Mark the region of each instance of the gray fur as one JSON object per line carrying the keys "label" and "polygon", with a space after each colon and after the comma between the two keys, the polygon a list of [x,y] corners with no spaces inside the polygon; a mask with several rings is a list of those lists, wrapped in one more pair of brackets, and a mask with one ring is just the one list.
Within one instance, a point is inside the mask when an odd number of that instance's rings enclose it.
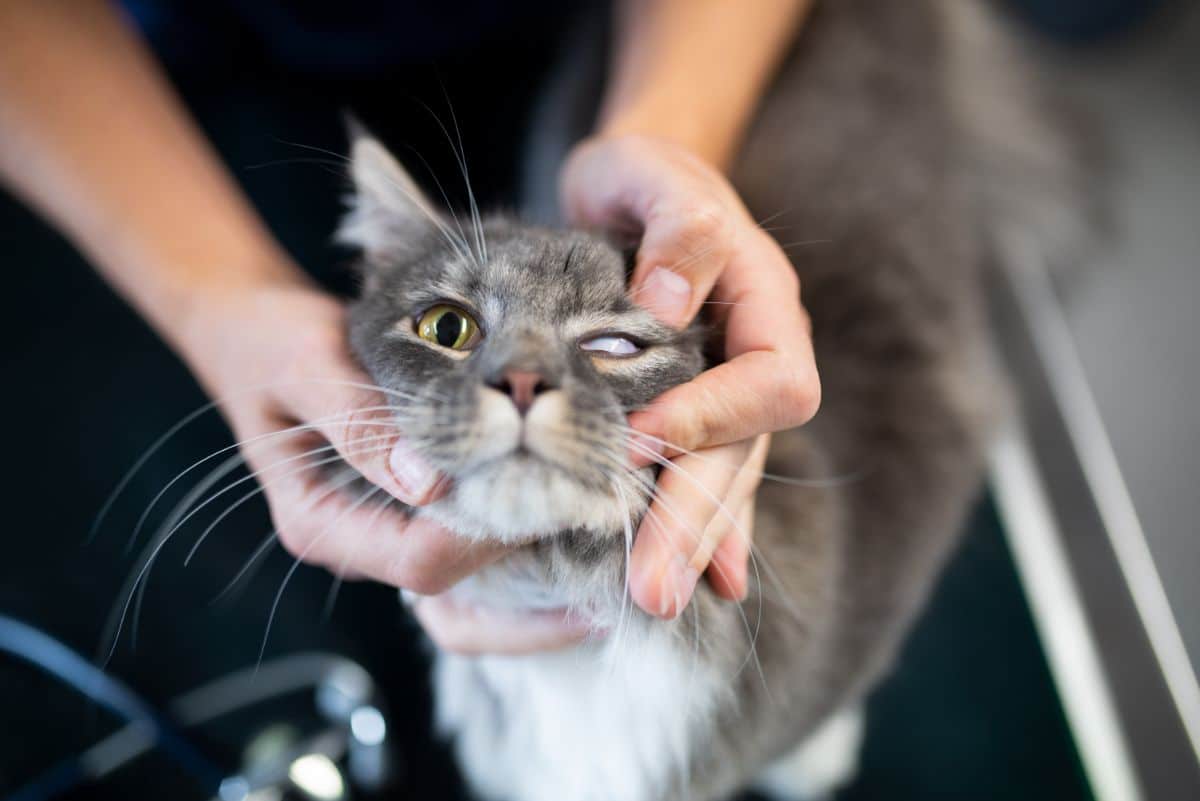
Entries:
{"label": "gray fur", "polygon": [[[780,242],[821,240],[789,250],[812,318],[824,400],[812,424],[774,436],[767,470],[814,481],[802,487],[765,481],[758,495],[755,540],[759,579],[741,606],[721,601],[702,583],[687,614],[668,623],[632,610],[624,591],[625,542],[623,500],[635,526],[644,506],[636,478],[602,454],[624,452],[623,416],[702,369],[700,329],[675,334],[628,301],[624,292],[626,266],[616,249],[588,233],[532,227],[501,216],[481,221],[486,259],[470,225],[464,225],[466,246],[452,244],[457,225],[434,211],[451,236],[441,233],[401,170],[364,139],[355,144],[357,203],[342,236],[365,249],[365,291],[350,313],[354,351],[380,385],[421,395],[397,413],[407,432],[457,484],[484,483],[488,503],[464,490],[422,512],[448,522],[468,536],[527,543],[515,556],[455,589],[464,599],[503,606],[570,606],[610,632],[570,653],[510,659],[439,656],[440,720],[457,742],[466,775],[486,798],[586,800],[719,799],[750,785],[765,768],[793,751],[837,712],[853,707],[885,672],[951,548],[980,484],[983,446],[999,387],[988,368],[979,280],[988,245],[968,131],[953,104],[956,47],[944,13],[959,1],[840,0],[819,5],[763,104],[733,178],[755,217],[767,218]],[[548,456],[509,452],[478,459],[491,440],[481,421],[488,382],[513,365],[538,369],[567,397],[566,421]],[[412,337],[413,316],[447,298],[475,311],[486,337],[464,360]],[[599,327],[634,334],[647,350],[612,373],[577,348],[581,332]],[[668,693],[686,684],[664,721],[638,707],[654,704],[619,679],[664,654],[668,666],[647,677]],[[549,529],[520,531],[510,518],[528,507],[552,507],[576,491],[596,513],[572,521],[546,511]],[[588,772],[616,753],[616,769]],[[610,666],[610,681],[593,668],[600,661]]]}

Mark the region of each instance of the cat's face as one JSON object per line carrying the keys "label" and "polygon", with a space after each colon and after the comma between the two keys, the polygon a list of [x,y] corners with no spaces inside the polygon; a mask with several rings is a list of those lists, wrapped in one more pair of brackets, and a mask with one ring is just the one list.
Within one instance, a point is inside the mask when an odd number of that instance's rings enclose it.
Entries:
{"label": "cat's face", "polygon": [[351,308],[351,338],[356,354],[378,385],[396,393],[389,398],[408,443],[452,481],[452,493],[432,510],[464,533],[512,540],[574,528],[619,531],[626,507],[642,494],[626,463],[626,414],[693,376],[703,367],[696,334],[670,330],[627,298],[625,262],[617,250],[593,236],[524,226],[500,217],[483,220],[478,230],[465,219],[462,230],[423,198],[411,180],[377,142],[362,138],[355,142],[353,170],[359,196],[340,237],[364,249],[366,277],[362,297]]}

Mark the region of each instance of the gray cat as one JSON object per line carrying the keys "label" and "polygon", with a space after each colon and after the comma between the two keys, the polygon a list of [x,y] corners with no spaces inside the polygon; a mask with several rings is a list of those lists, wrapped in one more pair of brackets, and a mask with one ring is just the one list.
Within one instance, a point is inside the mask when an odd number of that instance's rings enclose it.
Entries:
{"label": "gray cat", "polygon": [[366,136],[352,143],[356,204],[339,235],[364,251],[364,290],[350,313],[354,351],[379,385],[419,397],[396,400],[403,429],[430,462],[454,480],[450,495],[420,511],[471,538],[497,538],[524,547],[451,591],[467,602],[522,609],[570,607],[605,632],[571,650],[520,657],[436,655],[438,724],[454,738],[464,773],[481,798],[514,801],[643,801],[720,799],[754,785],[785,799],[824,797],[853,774],[861,730],[861,698],[883,675],[946,558],[979,487],[984,439],[997,385],[988,369],[979,282],[989,243],[971,148],[978,145],[954,96],[983,27],[963,27],[966,0],[839,0],[818,7],[763,105],[733,178],[756,218],[771,216],[779,240],[828,240],[791,251],[812,319],[824,401],[812,424],[774,436],[767,471],[808,481],[764,483],[758,494],[754,538],[758,579],[741,605],[722,601],[702,583],[686,613],[673,622],[652,618],[630,604],[624,578],[626,558],[654,473],[625,468],[625,415],[704,368],[702,327],[671,331],[625,297],[626,262],[616,248],[589,233],[537,227],[493,215],[464,238],[379,144]]}

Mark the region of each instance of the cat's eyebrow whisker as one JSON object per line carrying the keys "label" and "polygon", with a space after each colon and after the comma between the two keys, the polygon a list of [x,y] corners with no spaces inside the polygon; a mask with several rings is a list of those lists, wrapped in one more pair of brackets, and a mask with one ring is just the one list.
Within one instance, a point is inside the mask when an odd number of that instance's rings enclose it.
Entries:
{"label": "cat's eyebrow whisker", "polygon": [[405,143],[405,147],[416,156],[425,168],[427,173],[433,181],[443,201],[443,207],[450,215],[457,231],[459,241],[466,247],[467,243],[466,235],[458,215],[441,181],[428,161],[415,146]]}
{"label": "cat's eyebrow whisker", "polygon": [[[461,248],[466,248],[465,240],[454,238],[453,233],[444,224],[431,209],[427,208],[420,198],[416,197],[404,186],[384,175],[383,178],[396,189],[405,195],[411,203],[423,213],[435,226],[451,246],[460,256],[465,254]],[[281,143],[329,155],[337,159],[339,163],[351,166],[354,160],[341,154],[322,148],[295,142],[290,142],[280,139]]]}
{"label": "cat's eyebrow whisker", "polygon": [[361,506],[379,492],[383,491],[381,487],[374,487],[365,492],[355,501],[342,511],[327,525],[322,533],[309,542],[301,552],[295,558],[275,595],[270,611],[260,646],[256,668],[261,664],[265,652],[273,622],[281,599],[287,586],[295,572],[306,557],[311,553],[313,548],[334,530],[339,522]]}
{"label": "cat's eyebrow whisker", "polygon": [[470,179],[466,158],[465,147],[457,117],[448,93],[443,84],[442,89],[450,115],[458,145],[458,161],[463,177],[475,226],[478,244],[482,262],[487,264],[488,258],[487,245],[478,204],[477,204]]}
{"label": "cat's eyebrow whisker", "polygon": [[474,230],[475,244],[477,248],[476,263],[483,264],[487,261],[486,243],[483,237],[481,218],[471,184],[465,158],[465,152],[462,148],[461,133],[448,95],[442,87],[458,139],[457,144],[442,120],[430,106],[419,99],[414,100],[425,109],[446,138],[463,178],[468,197],[469,209]]}

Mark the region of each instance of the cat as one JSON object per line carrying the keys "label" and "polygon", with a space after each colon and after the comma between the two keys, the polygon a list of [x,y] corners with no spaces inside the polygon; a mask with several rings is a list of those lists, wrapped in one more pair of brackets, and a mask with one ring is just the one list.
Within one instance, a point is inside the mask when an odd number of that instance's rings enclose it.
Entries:
{"label": "cat", "polygon": [[457,600],[519,610],[568,609],[592,622],[596,635],[572,649],[518,657],[435,654],[437,725],[453,740],[463,772],[479,797],[501,801],[716,801],[754,785],[780,799],[824,798],[853,775],[862,728],[862,697],[880,680],[928,594],[980,489],[987,435],[1003,392],[989,358],[980,276],[993,251],[986,229],[997,217],[972,162],[973,132],[960,114],[964,58],[980,55],[969,35],[1002,35],[955,0],[842,0],[817,6],[763,102],[732,180],[758,220],[770,216],[778,240],[823,240],[788,251],[803,286],[823,388],[822,408],[812,423],[773,436],[766,471],[798,481],[764,481],[757,495],[752,587],[744,603],[724,602],[702,581],[686,613],[669,622],[643,613],[630,603],[625,582],[626,560],[655,472],[625,467],[626,415],[706,367],[703,323],[678,332],[661,324],[626,296],[627,259],[613,244],[589,232],[538,226],[504,215],[473,216],[465,231],[430,201],[381,143],[362,133],[352,143],[353,204],[338,237],[362,251],[363,289],[349,310],[353,351],[377,384],[397,392],[397,421],[430,463],[453,479],[449,495],[411,514],[432,517],[469,539],[494,539],[521,545],[512,555],[451,589]]}

